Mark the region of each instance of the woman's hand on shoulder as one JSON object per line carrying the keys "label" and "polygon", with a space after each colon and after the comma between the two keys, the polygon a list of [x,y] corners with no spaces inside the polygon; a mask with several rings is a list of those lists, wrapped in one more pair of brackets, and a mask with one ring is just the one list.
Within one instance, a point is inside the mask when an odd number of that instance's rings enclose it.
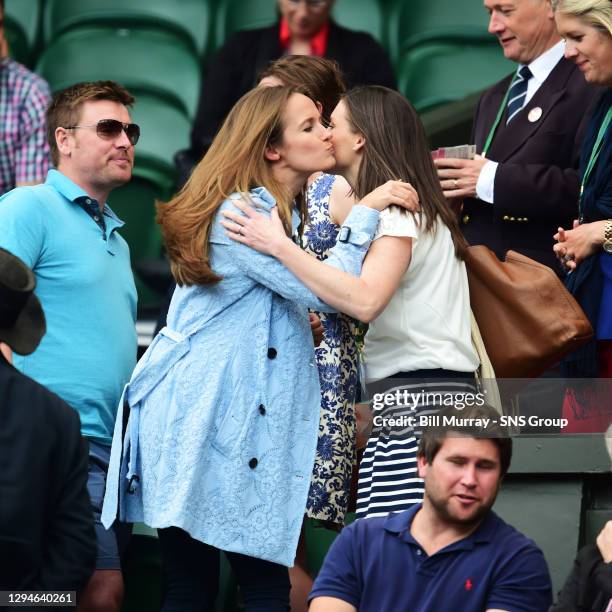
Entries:
{"label": "woman's hand on shoulder", "polygon": [[418,193],[410,183],[394,180],[390,180],[376,188],[360,200],[359,204],[381,211],[391,205],[397,205],[413,212],[418,212],[420,209]]}
{"label": "woman's hand on shoulder", "polygon": [[227,235],[233,240],[239,242],[265,254],[276,256],[282,247],[283,243],[290,240],[287,236],[282,222],[279,216],[277,207],[273,208],[269,217],[258,212],[251,206],[240,200],[233,200],[232,204],[242,213],[226,210],[220,211],[227,220],[221,221],[221,225],[227,230]]}

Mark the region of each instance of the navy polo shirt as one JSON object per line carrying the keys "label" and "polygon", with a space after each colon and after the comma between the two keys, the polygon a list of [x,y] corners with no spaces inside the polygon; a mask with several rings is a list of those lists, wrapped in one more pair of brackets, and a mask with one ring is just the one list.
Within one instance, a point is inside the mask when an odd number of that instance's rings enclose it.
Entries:
{"label": "navy polo shirt", "polygon": [[422,504],[418,504],[406,511],[384,517],[359,520],[345,528],[332,545],[308,599],[323,596],[335,597],[351,604],[361,612],[439,612],[445,610],[457,610],[463,612],[483,612],[489,609],[499,609],[511,612],[546,612],[553,601],[548,567],[541,551],[534,543],[502,520],[491,511],[473,534],[429,556],[410,534],[411,523]]}

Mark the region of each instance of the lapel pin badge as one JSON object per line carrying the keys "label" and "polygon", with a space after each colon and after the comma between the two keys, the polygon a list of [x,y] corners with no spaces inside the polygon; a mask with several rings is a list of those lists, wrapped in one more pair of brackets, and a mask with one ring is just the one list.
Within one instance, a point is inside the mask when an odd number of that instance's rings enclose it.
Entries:
{"label": "lapel pin badge", "polygon": [[535,107],[529,111],[528,118],[529,121],[533,123],[537,122],[541,117],[543,112],[541,107]]}

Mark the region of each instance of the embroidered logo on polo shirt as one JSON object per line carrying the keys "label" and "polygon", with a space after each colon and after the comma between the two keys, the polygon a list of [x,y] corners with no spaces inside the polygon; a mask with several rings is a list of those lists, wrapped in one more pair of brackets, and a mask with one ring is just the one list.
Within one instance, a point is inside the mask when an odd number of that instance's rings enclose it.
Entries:
{"label": "embroidered logo on polo shirt", "polygon": [[470,591],[472,589],[473,585],[472,581],[468,578],[465,582],[465,589],[466,591]]}

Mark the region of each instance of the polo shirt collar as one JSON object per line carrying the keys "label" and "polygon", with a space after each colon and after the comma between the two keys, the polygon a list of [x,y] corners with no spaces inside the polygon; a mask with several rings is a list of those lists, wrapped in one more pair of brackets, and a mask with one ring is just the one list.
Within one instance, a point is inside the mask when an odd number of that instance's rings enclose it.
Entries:
{"label": "polo shirt collar", "polygon": [[[464,538],[440,550],[436,554],[453,550],[470,550],[474,548],[476,544],[487,543],[492,540],[498,520],[497,516],[490,510],[475,532]],[[423,504],[416,504],[406,511],[389,515],[386,519],[383,526],[386,531],[395,535],[400,539],[405,542],[412,545],[421,546],[410,533],[410,528],[413,520],[416,514],[421,508]]]}
{"label": "polo shirt collar", "polygon": [[[90,197],[84,190],[58,170],[54,169],[50,169],[47,174],[46,183],[54,188],[64,197],[71,202],[79,204],[79,200]],[[109,235],[112,230],[123,226],[124,222],[114,213],[106,202],[103,211],[104,209],[104,216],[108,218],[111,222],[108,226]]]}

